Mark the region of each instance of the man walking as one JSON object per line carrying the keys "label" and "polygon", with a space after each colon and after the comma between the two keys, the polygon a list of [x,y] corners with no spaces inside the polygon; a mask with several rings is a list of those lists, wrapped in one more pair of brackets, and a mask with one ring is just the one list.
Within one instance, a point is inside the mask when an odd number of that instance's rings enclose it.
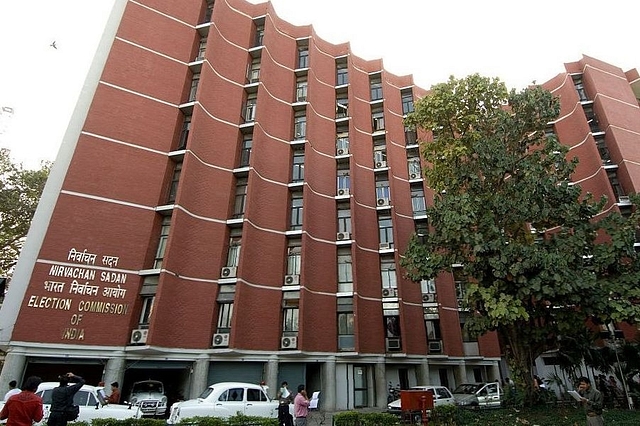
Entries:
{"label": "man walking", "polygon": [[9,382],[9,391],[7,392],[6,393],[4,397],[4,401],[8,401],[8,399],[12,396],[20,393],[22,389],[17,388],[17,380],[13,380]]}
{"label": "man walking", "polygon": [[0,414],[0,420],[7,420],[6,426],[29,426],[42,420],[43,416],[43,406],[42,399],[35,394],[39,385],[42,381],[38,376],[30,376],[25,382],[23,386],[23,390],[19,393],[7,400]]}
{"label": "man walking", "polygon": [[578,392],[582,398],[581,401],[586,413],[588,426],[604,426],[602,415],[603,401],[603,396],[601,392],[591,386],[591,382],[589,378],[585,377],[580,377],[579,380]]}
{"label": "man walking", "polygon": [[307,396],[304,384],[300,384],[298,387],[298,392],[294,399],[294,406],[295,426],[306,426],[307,422],[307,417],[309,410],[309,406],[310,402]]}

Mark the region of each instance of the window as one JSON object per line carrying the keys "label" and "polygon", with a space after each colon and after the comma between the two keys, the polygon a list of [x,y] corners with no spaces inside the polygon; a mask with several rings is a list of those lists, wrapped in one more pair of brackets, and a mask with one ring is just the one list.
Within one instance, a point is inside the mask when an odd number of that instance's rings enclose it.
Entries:
{"label": "window", "polygon": [[299,307],[288,307],[283,309],[283,332],[297,332],[299,329]]}
{"label": "window", "polygon": [[405,115],[410,113],[414,111],[413,95],[411,90],[409,88],[407,91],[403,90],[401,95],[403,114]]}
{"label": "window", "polygon": [[182,161],[175,164],[171,183],[169,192],[168,203],[172,203],[175,202],[179,183],[181,173],[182,165]]}
{"label": "window", "polygon": [[225,391],[221,395],[218,399],[218,401],[242,402],[244,398],[244,388],[233,388]]}
{"label": "window", "polygon": [[246,178],[238,178],[236,184],[236,188],[234,205],[234,209],[233,218],[242,218],[244,215],[246,204],[247,190],[248,184]]}
{"label": "window", "polygon": [[379,100],[383,98],[382,93],[382,84],[380,76],[376,76],[378,77],[371,77],[370,81],[371,101]]}
{"label": "window", "polygon": [[191,121],[192,115],[188,115],[184,117],[184,118],[179,141],[177,149],[180,150],[186,149],[187,142],[191,126]]}
{"label": "window", "polygon": [[211,21],[211,19],[213,11],[214,4],[214,0],[208,0],[207,2],[207,6],[203,23],[207,23]]}
{"label": "window", "polygon": [[256,28],[255,34],[254,47],[261,46],[263,45],[263,41],[264,33],[265,30],[264,25],[257,25]]}
{"label": "window", "polygon": [[255,120],[256,109],[257,103],[256,94],[252,93],[247,96],[247,98],[244,110],[244,118],[245,122],[251,122]]}
{"label": "window", "polygon": [[466,279],[462,273],[462,268],[457,267],[452,270],[453,274],[456,294],[456,298],[458,302],[459,307],[461,307],[466,295]]}
{"label": "window", "polygon": [[378,199],[390,200],[390,193],[389,182],[385,178],[380,180],[376,181],[376,195]]}
{"label": "window", "polygon": [[307,91],[308,83],[306,77],[302,77],[300,78],[299,78],[296,84],[296,102],[303,102],[307,101]]}
{"label": "window", "polygon": [[586,102],[590,100],[586,92],[582,79],[582,75],[581,74],[579,75],[574,75],[572,76],[574,84],[574,86],[578,94],[580,102]]}
{"label": "window", "polygon": [[217,326],[217,333],[226,333],[230,332],[231,328],[231,323],[233,311],[233,303],[220,303],[219,308]]}
{"label": "window", "polygon": [[411,187],[411,193],[412,207],[414,216],[421,216],[426,215],[426,202],[424,192],[422,188],[418,187]]}
{"label": "window", "polygon": [[417,134],[416,130],[410,127],[405,127],[405,144],[409,146],[417,144]]}
{"label": "window", "polygon": [[433,279],[424,279],[420,281],[421,291],[424,294],[434,294],[436,293],[436,289],[435,280]]}
{"label": "window", "polygon": [[305,139],[306,135],[306,116],[304,111],[300,112],[297,112],[294,118],[294,140],[298,140]]}
{"label": "window", "polygon": [[309,67],[309,53],[308,46],[300,46],[298,52],[298,68],[300,69]]}
{"label": "window", "polygon": [[287,275],[300,275],[301,269],[301,246],[296,246],[288,248],[287,265]]}
{"label": "window", "polygon": [[259,80],[260,75],[261,59],[259,58],[253,58],[251,63],[248,68],[247,75],[247,80],[251,83],[257,83]]}
{"label": "window", "polygon": [[292,194],[291,207],[291,230],[302,230],[303,212],[303,201],[302,192]]}
{"label": "window", "polygon": [[341,97],[336,100],[336,118],[344,118],[348,117],[348,99],[345,95],[345,97]]}
{"label": "window", "polygon": [[241,245],[241,237],[231,237],[227,255],[227,262],[226,266],[233,267],[237,267],[239,264]]}
{"label": "window", "polygon": [[422,175],[420,160],[418,157],[413,157],[408,159],[408,170],[410,179],[416,179],[421,177]]}
{"label": "window", "polygon": [[350,249],[339,249],[338,252],[337,264],[338,266],[338,287],[337,291],[340,293],[345,292],[353,292],[352,258],[351,256]]}
{"label": "window", "polygon": [[380,168],[385,167],[387,166],[386,159],[387,161],[386,150],[386,146],[382,145],[383,146],[375,146],[374,149],[373,155],[374,163],[374,167],[376,168]]}
{"label": "window", "polygon": [[252,145],[252,135],[247,135],[249,136],[245,136],[242,142],[240,160],[239,167],[245,167],[249,166],[250,162],[250,158]]}
{"label": "window", "polygon": [[393,237],[393,233],[392,220],[390,216],[386,215],[383,215],[378,218],[379,232],[380,241],[381,245],[384,244],[388,244],[389,248],[392,248],[394,240]]}
{"label": "window", "polygon": [[348,154],[349,150],[349,136],[348,132],[344,132],[342,133],[338,133],[336,139],[336,151],[337,155],[344,155]]}
{"label": "window", "polygon": [[597,135],[596,137],[595,135],[595,140],[598,151],[602,160],[602,163],[606,165],[611,163],[611,160],[609,151],[606,145],[604,135]]}
{"label": "window", "polygon": [[383,112],[381,111],[377,111],[372,113],[372,127],[374,132],[377,131],[381,131],[385,129],[384,116]]}
{"label": "window", "polygon": [[190,92],[188,100],[188,102],[196,101],[195,100],[200,77],[200,73],[194,73],[192,79]]}
{"label": "window", "polygon": [[268,401],[267,397],[266,396],[262,390],[258,389],[248,388],[247,391],[247,401],[264,401],[264,402]]}
{"label": "window", "polygon": [[397,289],[397,281],[395,263],[393,259],[382,259],[381,262],[381,267],[382,289]]}
{"label": "window", "polygon": [[477,337],[473,337],[466,328],[465,325],[467,318],[467,314],[465,313],[461,313],[460,318],[460,324],[461,334],[463,342],[477,342]]}
{"label": "window", "polygon": [[426,320],[425,322],[427,337],[428,341],[441,340],[442,336],[441,337],[440,320],[438,319],[431,320]]}
{"label": "window", "polygon": [[348,169],[344,170],[339,169],[338,171],[337,169],[337,188],[338,190],[345,189],[349,189],[350,187],[350,176],[349,171]]}
{"label": "window", "polygon": [[590,131],[593,133],[597,133],[601,131],[596,114],[595,113],[592,105],[583,105],[583,109],[588,123],[590,127]]}
{"label": "window", "polygon": [[341,62],[337,64],[336,75],[336,82],[338,86],[348,84],[348,70],[346,60],[343,62]]}
{"label": "window", "polygon": [[399,316],[388,316],[384,317],[385,325],[386,337],[388,338],[397,337],[401,337],[400,329],[400,325]]}
{"label": "window", "polygon": [[337,315],[338,337],[338,349],[342,351],[353,350],[355,349],[355,319],[353,311],[353,297],[343,297],[337,299]]}
{"label": "window", "polygon": [[207,38],[202,36],[199,43],[198,54],[196,58],[195,57],[196,61],[205,59],[205,57]]}
{"label": "window", "polygon": [[161,269],[162,265],[170,230],[171,220],[171,216],[167,216],[163,218],[161,229],[160,237],[155,257],[153,269]]}
{"label": "window", "polygon": [[292,182],[297,183],[304,181],[304,166],[305,154],[304,150],[295,150],[293,153],[292,179]]}
{"label": "window", "polygon": [[351,233],[351,213],[349,208],[339,208],[337,212],[338,220],[338,232],[342,232]]}
{"label": "window", "polygon": [[142,307],[140,316],[139,321],[139,325],[144,325],[148,326],[150,322],[150,318],[152,313],[155,297],[154,295],[146,295],[142,297]]}

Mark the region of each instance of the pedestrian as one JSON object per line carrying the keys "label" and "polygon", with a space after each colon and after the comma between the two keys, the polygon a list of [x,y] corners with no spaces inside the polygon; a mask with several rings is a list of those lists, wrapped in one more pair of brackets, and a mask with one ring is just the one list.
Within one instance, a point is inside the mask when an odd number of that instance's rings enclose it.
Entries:
{"label": "pedestrian", "polygon": [[111,383],[111,394],[105,399],[106,403],[115,404],[119,404],[120,398],[119,384],[116,380],[116,382]]}
{"label": "pedestrian", "polygon": [[580,377],[578,380],[579,384],[578,388],[578,392],[582,398],[581,397],[581,402],[585,410],[587,422],[588,426],[604,426],[602,415],[603,401],[603,396],[601,392],[591,386],[591,382],[589,378],[585,377]]}
{"label": "pedestrian", "polygon": [[307,396],[304,383],[298,386],[298,392],[294,399],[294,406],[295,426],[306,426],[308,411],[309,413],[309,406],[310,402]]}
{"label": "pedestrian", "polygon": [[277,393],[277,398],[279,402],[278,411],[278,420],[280,426],[293,426],[293,417],[290,412],[290,404],[293,398],[291,393],[288,388],[288,383],[285,381],[283,381],[280,388]]}
{"label": "pedestrian", "polygon": [[32,376],[27,379],[23,385],[23,390],[6,401],[4,406],[0,414],[0,420],[7,420],[6,426],[32,426],[33,424],[41,421],[43,417],[43,405],[41,397],[34,394],[42,381],[41,377]]}
{"label": "pedestrian", "polygon": [[8,399],[12,396],[20,393],[21,389],[17,387],[17,380],[13,380],[9,382],[9,391],[7,392],[6,393],[4,397],[4,401],[8,401]]}
{"label": "pedestrian", "polygon": [[[85,379],[70,372],[58,377],[59,381],[59,386],[53,389],[51,399],[50,415],[46,425],[51,426],[66,426],[68,421],[69,421],[65,412],[73,407],[74,403],[73,402],[74,396],[81,388],[85,383]],[[73,385],[69,385],[69,383],[74,383]]]}

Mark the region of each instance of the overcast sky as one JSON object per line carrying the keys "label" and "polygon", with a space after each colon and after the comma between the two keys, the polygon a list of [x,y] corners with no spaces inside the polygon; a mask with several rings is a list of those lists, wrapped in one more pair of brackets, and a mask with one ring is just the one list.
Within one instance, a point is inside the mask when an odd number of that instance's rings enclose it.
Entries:
{"label": "overcast sky", "polygon": [[[578,61],[584,53],[628,70],[640,67],[640,50],[637,45],[639,3],[629,0],[539,0],[535,2],[522,2],[511,0],[272,0],[277,13],[284,19],[298,25],[313,24],[319,36],[332,43],[350,42],[353,54],[368,59],[383,58],[385,69],[398,75],[413,74],[415,83],[425,88],[445,80],[451,75],[461,77],[477,72],[483,75],[502,79],[509,87],[522,88],[533,81],[544,82],[564,70],[563,63]],[[41,160],[54,160],[114,0],[0,0],[0,107],[12,107],[15,113],[4,126],[0,122],[0,146],[10,148],[13,158],[30,168],[38,167]],[[50,46],[55,40],[57,49]]]}

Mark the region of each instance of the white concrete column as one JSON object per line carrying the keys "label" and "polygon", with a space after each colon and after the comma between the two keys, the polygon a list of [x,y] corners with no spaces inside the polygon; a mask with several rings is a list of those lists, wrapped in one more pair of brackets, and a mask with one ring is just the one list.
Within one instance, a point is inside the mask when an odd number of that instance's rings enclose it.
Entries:
{"label": "white concrete column", "polygon": [[430,369],[429,364],[427,359],[425,359],[416,367],[416,373],[417,385],[425,385],[431,383],[430,378]]}
{"label": "white concrete column", "polygon": [[280,383],[278,383],[278,377],[279,367],[278,358],[276,355],[272,355],[265,365],[265,381],[267,386],[269,387],[268,396],[272,399],[276,398],[277,393],[280,387]]}
{"label": "white concrete column", "polygon": [[500,371],[500,369],[497,361],[490,366],[489,367],[489,378],[488,378],[490,382],[495,381],[501,382]]}
{"label": "white concrete column", "polygon": [[24,375],[26,363],[26,355],[20,350],[16,350],[16,348],[10,348],[5,357],[4,365],[0,374],[0,398],[2,398],[9,389],[8,384],[10,381],[15,380],[18,382],[18,387],[21,387],[25,378]]}
{"label": "white concrete column", "polygon": [[454,388],[463,383],[467,382],[466,370],[466,366],[464,362],[465,361],[460,361],[460,365],[459,363],[454,369],[454,377],[456,382],[454,386],[452,387]]}
{"label": "white concrete column", "polygon": [[387,404],[387,397],[388,389],[386,379],[386,366],[383,359],[381,362],[376,363],[374,369],[376,402],[374,407],[381,408],[386,408]]}
{"label": "white concrete column", "polygon": [[209,363],[209,356],[204,356],[197,359],[193,364],[191,371],[191,375],[189,391],[189,395],[185,396],[187,398],[194,398],[201,394],[208,386],[207,379],[208,381]]}
{"label": "white concrete column", "polygon": [[320,396],[320,407],[323,411],[330,412],[334,412],[336,409],[336,394],[337,390],[336,388],[337,384],[336,375],[336,358],[333,356],[327,358],[324,364],[323,379],[323,387]]}
{"label": "white concrete column", "polygon": [[126,363],[125,356],[124,352],[120,351],[119,352],[115,352],[113,356],[108,360],[103,372],[103,380],[105,384],[106,392],[110,394],[110,384],[114,382],[118,382],[121,390],[124,379],[124,375],[126,367]]}

